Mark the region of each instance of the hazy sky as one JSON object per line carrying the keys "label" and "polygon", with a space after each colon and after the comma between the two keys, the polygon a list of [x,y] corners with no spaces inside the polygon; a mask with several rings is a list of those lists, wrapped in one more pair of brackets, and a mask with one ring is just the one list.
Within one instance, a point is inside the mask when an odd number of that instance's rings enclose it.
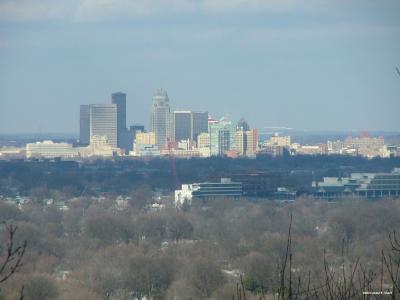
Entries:
{"label": "hazy sky", "polygon": [[229,116],[233,121],[243,117],[254,127],[283,126],[299,129],[326,130],[400,130],[400,79],[394,68],[400,65],[400,0],[104,0],[0,0],[0,133],[38,132],[79,132],[79,104],[110,102],[111,92],[122,91],[127,93],[128,123],[139,122],[148,126],[150,101],[154,92],[159,86],[167,90],[174,109],[208,110],[213,117]]}

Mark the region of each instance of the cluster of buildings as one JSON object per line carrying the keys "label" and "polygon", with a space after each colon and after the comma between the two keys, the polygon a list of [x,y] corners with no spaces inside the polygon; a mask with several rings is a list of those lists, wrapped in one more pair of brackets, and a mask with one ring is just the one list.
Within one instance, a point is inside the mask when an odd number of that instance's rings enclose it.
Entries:
{"label": "cluster of buildings", "polygon": [[[190,205],[194,199],[212,199],[221,197],[232,198],[238,198],[242,197],[253,198],[258,198],[260,197],[282,202],[294,201],[297,197],[297,193],[284,187],[279,187],[279,179],[276,174],[262,173],[258,174],[239,174],[233,175],[233,178],[221,178],[221,182],[210,182],[183,184],[180,190],[175,190],[174,201],[176,207],[181,207],[184,205]],[[314,181],[309,192],[309,196],[322,199],[329,200],[353,198],[365,198],[369,199],[388,198],[400,198],[400,168],[395,168],[391,173],[352,173],[347,177],[325,177],[320,181]]]}
{"label": "cluster of buildings", "polygon": [[[150,129],[146,131],[144,125],[134,124],[127,128],[126,119],[126,94],[120,92],[111,94],[111,103],[105,104],[96,104],[80,105],[80,132],[79,141],[76,146],[68,143],[58,143],[51,141],[44,141],[26,144],[24,151],[26,158],[39,158],[52,159],[56,158],[69,159],[96,157],[127,156],[144,157],[163,156],[190,157],[228,156],[235,157],[242,156],[255,157],[258,147],[258,129],[251,129],[245,120],[241,120],[236,124],[224,118],[217,120],[210,118],[209,113],[187,110],[172,110],[168,95],[165,90],[159,89],[153,96],[150,109]],[[4,149],[4,154],[17,154],[19,150]]]}
{"label": "cluster of buildings", "polygon": [[360,155],[370,158],[378,156],[385,157],[400,156],[400,147],[385,145],[383,137],[371,137],[364,135],[356,138],[350,137],[342,141],[334,141],[313,145],[301,145],[297,143],[293,143],[290,136],[273,135],[267,141],[260,141],[258,129],[251,128],[243,118],[237,124],[225,118],[217,120],[211,118],[208,112],[204,111],[178,110],[172,110],[166,90],[159,89],[153,96],[150,109],[150,125],[147,131],[144,125],[134,124],[127,127],[126,114],[126,94],[121,92],[112,93],[110,103],[80,105],[80,129],[79,142],[75,145],[63,142],[44,141],[26,144],[25,149],[12,148],[0,149],[0,157],[17,157],[23,155],[27,158],[64,159],[77,159],[81,158],[123,156],[146,157],[162,156],[189,157],[227,156],[232,158],[241,157],[254,157],[265,154],[275,156],[287,154],[294,155],[322,155],[329,154]]}
{"label": "cluster of buildings", "polygon": [[361,156],[369,158],[380,157],[384,158],[400,156],[400,146],[390,146],[386,145],[383,137],[372,137],[364,133],[361,137],[352,137],[350,136],[343,140],[331,141],[327,141],[327,143],[322,143],[311,145],[302,145],[298,143],[291,143],[291,139],[290,136],[273,136],[267,141],[260,145],[259,153],[265,153],[274,156],[279,156],[284,154],[285,152],[291,155],[338,155]]}
{"label": "cluster of buildings", "polygon": [[320,183],[316,181],[312,183],[313,191],[313,195],[318,198],[331,199],[347,197],[363,197],[370,198],[393,197],[400,197],[400,168],[396,168],[390,173],[351,173],[349,177],[324,177]]}

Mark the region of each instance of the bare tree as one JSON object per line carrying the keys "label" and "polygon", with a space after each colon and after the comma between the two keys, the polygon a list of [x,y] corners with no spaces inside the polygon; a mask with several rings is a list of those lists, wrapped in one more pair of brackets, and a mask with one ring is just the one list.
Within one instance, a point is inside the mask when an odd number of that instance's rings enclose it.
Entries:
{"label": "bare tree", "polygon": [[6,249],[5,257],[3,261],[0,265],[0,283],[2,283],[9,279],[14,273],[18,272],[22,265],[22,259],[25,253],[27,245],[27,241],[25,240],[22,245],[17,246],[14,244],[15,234],[18,227],[13,225],[7,225],[6,223],[5,227],[8,235],[8,239]]}

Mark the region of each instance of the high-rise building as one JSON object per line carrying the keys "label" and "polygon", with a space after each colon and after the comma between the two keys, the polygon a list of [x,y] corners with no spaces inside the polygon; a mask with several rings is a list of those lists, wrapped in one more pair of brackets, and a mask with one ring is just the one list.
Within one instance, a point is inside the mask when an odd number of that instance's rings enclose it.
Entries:
{"label": "high-rise building", "polygon": [[151,118],[150,130],[155,133],[156,138],[156,142],[160,149],[166,146],[170,140],[171,136],[171,110],[169,104],[169,99],[167,93],[161,89],[157,90],[153,97],[152,102],[151,109],[151,113],[150,120]]}
{"label": "high-rise building", "polygon": [[235,133],[235,147],[237,151],[239,156],[244,156],[246,155],[247,145],[246,131],[241,130],[237,130]]}
{"label": "high-rise building", "polygon": [[117,106],[114,104],[92,104],[90,105],[81,105],[80,114],[80,143],[83,145],[88,145],[94,135],[106,137],[109,145],[115,148],[117,147]]}
{"label": "high-rise building", "polygon": [[238,127],[236,128],[241,128],[235,132],[235,148],[238,153],[238,155],[243,156],[254,157],[256,154],[257,149],[258,145],[258,130],[256,129],[242,130],[243,127]]}
{"label": "high-rise building", "polygon": [[122,143],[120,147],[120,148],[124,149],[126,155],[127,154],[133,150],[133,144],[135,140],[137,131],[138,132],[144,132],[144,125],[136,124],[129,126],[129,130],[126,130],[124,134],[123,135]]}
{"label": "high-rise building", "polygon": [[221,156],[225,155],[228,150],[234,149],[235,145],[235,127],[232,122],[222,119],[217,123],[209,124],[210,128],[210,151],[212,156]]}
{"label": "high-rise building", "polygon": [[173,133],[174,141],[179,142],[177,141],[186,140],[191,140],[192,138],[192,112],[190,111],[174,111],[173,116]]}
{"label": "high-rise building", "polygon": [[247,156],[253,157],[255,156],[258,149],[258,142],[259,138],[258,131],[257,129],[251,129],[247,131],[246,132],[246,141],[247,146],[246,153]]}
{"label": "high-rise building", "polygon": [[208,132],[208,112],[179,111],[175,111],[173,114],[173,137],[176,142],[181,140],[185,140],[196,141],[199,134],[201,133]]}
{"label": "high-rise building", "polygon": [[191,127],[192,131],[191,132],[191,140],[196,141],[199,134],[208,132],[208,118],[209,116],[208,112],[192,112]]}
{"label": "high-rise building", "polygon": [[80,108],[80,136],[79,143],[84,146],[86,146],[90,144],[90,105],[81,105]]}
{"label": "high-rise building", "polygon": [[138,124],[134,124],[130,126],[129,130],[130,132],[134,132],[135,133],[139,131],[140,132],[144,132],[145,130],[145,129],[144,125]]}
{"label": "high-rise building", "polygon": [[117,92],[112,94],[112,104],[115,104],[117,108],[117,144],[119,148],[124,148],[124,139],[126,130],[126,94],[121,92]]}
{"label": "high-rise building", "polygon": [[246,120],[242,118],[238,121],[237,128],[237,130],[248,131],[250,130],[250,127]]}

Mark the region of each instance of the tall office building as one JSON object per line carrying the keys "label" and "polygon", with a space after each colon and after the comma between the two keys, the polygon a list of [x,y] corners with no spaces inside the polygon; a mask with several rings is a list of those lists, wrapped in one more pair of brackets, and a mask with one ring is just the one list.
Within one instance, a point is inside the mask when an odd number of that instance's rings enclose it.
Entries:
{"label": "tall office building", "polygon": [[248,123],[242,118],[239,121],[236,128],[235,139],[235,149],[238,153],[239,156],[255,157],[257,151],[258,145],[258,129],[251,129]]}
{"label": "tall office building", "polygon": [[196,141],[199,134],[203,133],[208,132],[208,119],[209,115],[208,112],[192,112],[192,117],[191,124],[192,128],[191,137],[192,140]]}
{"label": "tall office building", "polygon": [[235,148],[235,127],[232,122],[222,119],[217,123],[209,124],[210,128],[210,151],[212,156],[221,156],[225,155],[227,151]]}
{"label": "tall office building", "polygon": [[246,154],[247,144],[246,131],[241,130],[237,130],[235,133],[235,148],[237,151],[239,156],[245,156]]}
{"label": "tall office building", "polygon": [[112,104],[115,104],[117,108],[117,144],[119,148],[124,148],[124,139],[126,136],[126,130],[127,132],[126,125],[126,94],[121,92],[117,92],[112,94]]}
{"label": "tall office building", "polygon": [[251,129],[246,132],[246,144],[247,148],[246,151],[246,155],[252,157],[256,156],[256,155],[258,148],[258,143],[259,137],[258,130],[256,129]]}
{"label": "tall office building", "polygon": [[81,145],[86,146],[90,144],[90,105],[81,105],[80,108],[80,137],[79,141]]}
{"label": "tall office building", "polygon": [[114,104],[92,104],[90,105],[81,105],[80,110],[80,143],[83,145],[87,145],[90,143],[92,136],[105,136],[107,139],[109,145],[115,148],[117,147],[117,106]]}
{"label": "tall office building", "polygon": [[166,146],[170,140],[171,134],[171,110],[169,104],[169,99],[167,93],[161,89],[157,90],[152,99],[150,122],[150,131],[155,133],[156,139],[157,144],[160,149]]}
{"label": "tall office building", "polygon": [[175,111],[173,114],[173,135],[174,141],[188,140],[192,141],[196,141],[199,134],[201,133],[208,132],[208,112],[179,111]]}
{"label": "tall office building", "polygon": [[191,140],[192,134],[192,112],[190,111],[174,111],[173,116],[173,137],[176,142],[183,140]]}

